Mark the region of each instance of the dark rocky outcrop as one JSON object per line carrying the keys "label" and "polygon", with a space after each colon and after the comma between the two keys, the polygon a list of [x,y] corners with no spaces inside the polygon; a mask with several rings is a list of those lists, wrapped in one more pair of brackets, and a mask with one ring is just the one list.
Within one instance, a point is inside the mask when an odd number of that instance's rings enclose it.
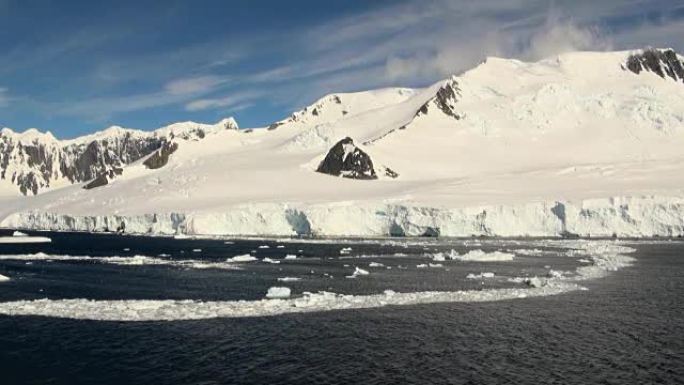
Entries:
{"label": "dark rocky outcrop", "polygon": [[123,168],[113,168],[106,171],[97,176],[97,177],[82,187],[87,190],[88,190],[103,186],[108,184],[110,180],[114,179],[117,176],[123,173]]}
{"label": "dark rocky outcrop", "polygon": [[663,78],[668,77],[676,81],[680,81],[684,82],[684,62],[680,60],[676,52],[670,49],[666,50],[651,49],[647,49],[638,54],[630,55],[625,65],[626,69],[636,74],[640,74],[643,71],[652,72]]}
{"label": "dark rocky outcrop", "polygon": [[351,138],[346,137],[333,146],[319,166],[316,171],[321,173],[353,179],[363,179],[367,180],[378,179],[370,156],[356,146]]}
{"label": "dark rocky outcrop", "polygon": [[211,133],[223,130],[237,130],[238,126],[233,119],[225,119],[214,125],[205,125],[189,122],[174,124],[155,131],[147,132],[116,127],[88,136],[66,141],[58,140],[48,133],[41,133],[35,130],[24,133],[16,133],[8,129],[0,129],[0,179],[10,180],[23,195],[37,194],[50,186],[52,182],[59,179],[66,180],[73,184],[87,182],[92,183],[97,179],[101,184],[104,175],[115,169],[121,169],[126,165],[139,160],[162,148],[164,144],[174,139],[193,140],[201,140]]}
{"label": "dark rocky outcrop", "polygon": [[158,169],[166,165],[168,162],[170,155],[175,152],[178,148],[178,144],[171,142],[165,142],[160,149],[155,152],[142,163],[149,169]]}
{"label": "dark rocky outcrop", "polygon": [[460,96],[460,90],[456,78],[452,78],[445,83],[437,92],[435,96],[419,108],[415,115],[417,117],[428,114],[431,108],[437,108],[447,115],[457,120],[463,119],[463,116],[456,111],[456,106]]}

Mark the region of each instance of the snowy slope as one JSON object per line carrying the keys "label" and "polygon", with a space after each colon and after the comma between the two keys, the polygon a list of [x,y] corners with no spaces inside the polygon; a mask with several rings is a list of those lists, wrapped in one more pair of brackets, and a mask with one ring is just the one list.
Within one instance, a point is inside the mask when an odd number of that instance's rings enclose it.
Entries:
{"label": "snowy slope", "polygon": [[[126,166],[122,175],[105,186],[85,191],[80,184],[55,189],[33,197],[4,199],[0,205],[3,226],[87,230],[112,230],[125,222],[127,231],[162,233],[288,235],[412,235],[437,234],[459,236],[482,235],[630,235],[643,236],[684,234],[684,91],[684,82],[677,72],[683,58],[673,53],[648,56],[648,51],[598,53],[588,52],[569,53],[533,63],[491,57],[474,69],[422,89],[389,89],[327,96],[289,118],[263,129],[211,131],[209,140],[175,139],[179,146],[161,169],[147,169],[143,158]],[[374,166],[392,168],[399,177],[362,180],[335,177],[315,172],[329,149],[347,136],[372,159]],[[634,53],[645,64],[639,71],[633,71]]]}

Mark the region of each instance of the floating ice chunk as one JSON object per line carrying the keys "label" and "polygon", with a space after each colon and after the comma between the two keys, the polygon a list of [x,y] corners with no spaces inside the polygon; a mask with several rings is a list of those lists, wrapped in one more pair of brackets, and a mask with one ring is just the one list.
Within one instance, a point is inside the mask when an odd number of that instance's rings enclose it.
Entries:
{"label": "floating ice chunk", "polygon": [[260,249],[268,249],[271,247],[268,245],[261,245],[257,247]]}
{"label": "floating ice chunk", "polygon": [[10,278],[1,274],[0,275],[0,282],[6,282],[10,280]]}
{"label": "floating ice chunk", "polygon": [[512,261],[515,255],[511,253],[496,251],[487,253],[480,249],[476,249],[462,255],[452,250],[450,257],[455,260],[464,261],[485,262],[506,261]]}
{"label": "floating ice chunk", "polygon": [[174,239],[190,239],[191,237],[187,235],[183,234],[176,234],[175,236],[174,234]]}
{"label": "floating ice chunk", "polygon": [[390,297],[395,295],[396,293],[395,291],[388,289],[383,292],[385,296],[386,296]]}
{"label": "floating ice chunk", "polygon": [[283,245],[277,245],[277,247],[275,248],[282,249],[286,247]]}
{"label": "floating ice chunk", "polygon": [[369,271],[362,269],[358,267],[355,267],[355,271],[350,276],[346,276],[346,278],[355,278],[359,276],[363,276],[371,274],[369,272]]}
{"label": "floating ice chunk", "polygon": [[340,250],[340,254],[342,255],[346,255],[351,253],[352,249],[351,247],[345,247]]}
{"label": "floating ice chunk", "polygon": [[291,293],[291,289],[287,287],[273,287],[269,288],[266,294],[266,298],[271,299],[286,299],[290,297]]}
{"label": "floating ice chunk", "polygon": [[266,257],[262,259],[263,262],[268,263],[274,264],[278,264],[281,262],[278,260],[276,260]]}
{"label": "floating ice chunk", "polygon": [[441,262],[446,260],[445,255],[442,253],[435,253],[432,257],[433,261]]}
{"label": "floating ice chunk", "polygon": [[431,268],[442,268],[443,266],[443,264],[439,263],[430,263],[427,265]]}
{"label": "floating ice chunk", "polygon": [[407,256],[407,254],[398,252],[399,253],[396,253],[392,254],[396,257],[403,257]]}
{"label": "floating ice chunk", "polygon": [[14,237],[25,237],[29,235],[20,231],[14,231],[12,235]]}
{"label": "floating ice chunk", "polygon": [[130,251],[130,248],[125,248],[122,250],[126,252]]}
{"label": "floating ice chunk", "polygon": [[370,264],[369,262],[369,267],[384,267],[384,264],[377,262],[371,262]]}
{"label": "floating ice chunk", "polygon": [[196,253],[198,253],[202,252],[202,249],[198,248],[191,250]]}
{"label": "floating ice chunk", "polygon": [[[426,268],[429,266],[426,264],[419,264],[415,266],[418,268]],[[401,268],[401,266],[398,267]]]}
{"label": "floating ice chunk", "polygon": [[283,258],[286,260],[293,260],[297,259],[297,256],[293,254],[288,254]]}
{"label": "floating ice chunk", "polygon": [[235,256],[226,260],[228,262],[250,262],[255,261],[258,259],[257,258],[249,254],[245,254],[241,255]]}
{"label": "floating ice chunk", "polygon": [[302,278],[294,277],[280,277],[276,279],[278,280],[276,281],[285,282],[289,282],[300,281],[301,279]]}
{"label": "floating ice chunk", "polygon": [[535,276],[536,277],[526,278],[524,281],[524,283],[531,287],[535,288],[539,288],[546,285],[547,281],[540,278]]}
{"label": "floating ice chunk", "polygon": [[547,273],[547,277],[552,278],[562,278],[563,276],[563,272],[555,270],[551,270]]}
{"label": "floating ice chunk", "polygon": [[170,254],[162,253],[157,255],[159,256],[157,257],[168,257],[172,256]]}
{"label": "floating ice chunk", "polygon": [[232,241],[224,241],[224,244],[229,245],[231,245],[235,243]]}
{"label": "floating ice chunk", "polygon": [[491,272],[483,272],[478,274],[470,273],[465,277],[468,279],[478,279],[491,278],[495,277],[495,274]]}

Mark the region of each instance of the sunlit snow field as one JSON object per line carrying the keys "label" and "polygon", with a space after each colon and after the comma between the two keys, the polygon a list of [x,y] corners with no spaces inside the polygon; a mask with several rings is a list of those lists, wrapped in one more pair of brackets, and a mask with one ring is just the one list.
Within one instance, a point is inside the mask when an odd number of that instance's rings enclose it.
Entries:
{"label": "sunlit snow field", "polygon": [[[560,343],[568,337],[599,345],[628,339],[613,348],[613,355],[633,355],[635,347],[646,349],[659,366],[645,368],[644,379],[676,380],[682,374],[682,333],[670,328],[682,321],[682,259],[671,258],[644,271],[641,250],[666,250],[646,257],[646,261],[684,252],[684,244],[676,242],[593,240],[381,239],[377,240],[209,239],[184,239],[67,233],[31,233],[52,238],[52,243],[7,243],[0,246],[0,368],[19,378],[72,383],[66,373],[77,372],[90,381],[118,383],[122,380],[100,367],[125,365],[119,359],[133,350],[138,365],[167,368],[159,373],[142,373],[135,382],[179,383],[190,374],[184,365],[171,366],[154,355],[173,350],[172,360],[190,360],[206,369],[203,375],[263,382],[321,376],[318,382],[349,382],[354,362],[341,361],[338,369],[319,364],[319,374],[307,371],[307,349],[332,356],[341,352],[346,356],[366,345],[366,359],[376,360],[378,374],[355,373],[367,383],[391,381],[411,369],[406,381],[419,383],[433,370],[448,383],[507,374],[520,380],[575,382],[589,378],[573,363],[560,360],[560,356],[580,358],[582,342],[571,348]],[[520,363],[534,358],[555,361],[555,374],[535,377]],[[615,311],[640,312],[665,300],[667,306],[656,306],[663,314],[649,316],[649,322],[615,318]],[[78,360],[85,354],[92,367],[81,364],[64,371],[52,372],[56,362]],[[18,369],[31,363],[46,367],[44,372],[29,373]],[[609,328],[614,335],[604,340],[595,336],[596,328]],[[575,377],[559,377],[563,365],[572,365]],[[658,342],[643,332],[673,334]],[[55,358],[55,344],[68,353],[60,359]],[[479,355],[487,355],[492,362],[470,362]],[[224,356],[209,358],[230,345]],[[500,342],[508,333],[513,340]],[[192,340],[185,335],[203,336]]]}

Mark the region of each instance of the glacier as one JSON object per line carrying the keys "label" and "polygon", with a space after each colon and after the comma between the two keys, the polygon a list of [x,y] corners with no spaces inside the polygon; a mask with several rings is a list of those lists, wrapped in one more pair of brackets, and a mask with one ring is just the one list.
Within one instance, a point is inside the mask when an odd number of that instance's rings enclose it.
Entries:
{"label": "glacier", "polygon": [[10,215],[1,222],[3,227],[36,230],[102,232],[111,230],[124,223],[127,232],[139,234],[233,236],[255,235],[260,236],[306,236],[359,237],[424,236],[431,234],[454,237],[490,236],[509,237],[566,237],[571,236],[594,237],[652,237],[657,236],[672,237],[684,235],[684,198],[651,196],[647,197],[619,197],[571,202],[542,202],[508,206],[504,205],[458,208],[417,207],[388,204],[324,205],[296,206],[285,204],[255,204],[235,207],[224,213],[164,214],[81,216],[41,212],[23,212]]}

